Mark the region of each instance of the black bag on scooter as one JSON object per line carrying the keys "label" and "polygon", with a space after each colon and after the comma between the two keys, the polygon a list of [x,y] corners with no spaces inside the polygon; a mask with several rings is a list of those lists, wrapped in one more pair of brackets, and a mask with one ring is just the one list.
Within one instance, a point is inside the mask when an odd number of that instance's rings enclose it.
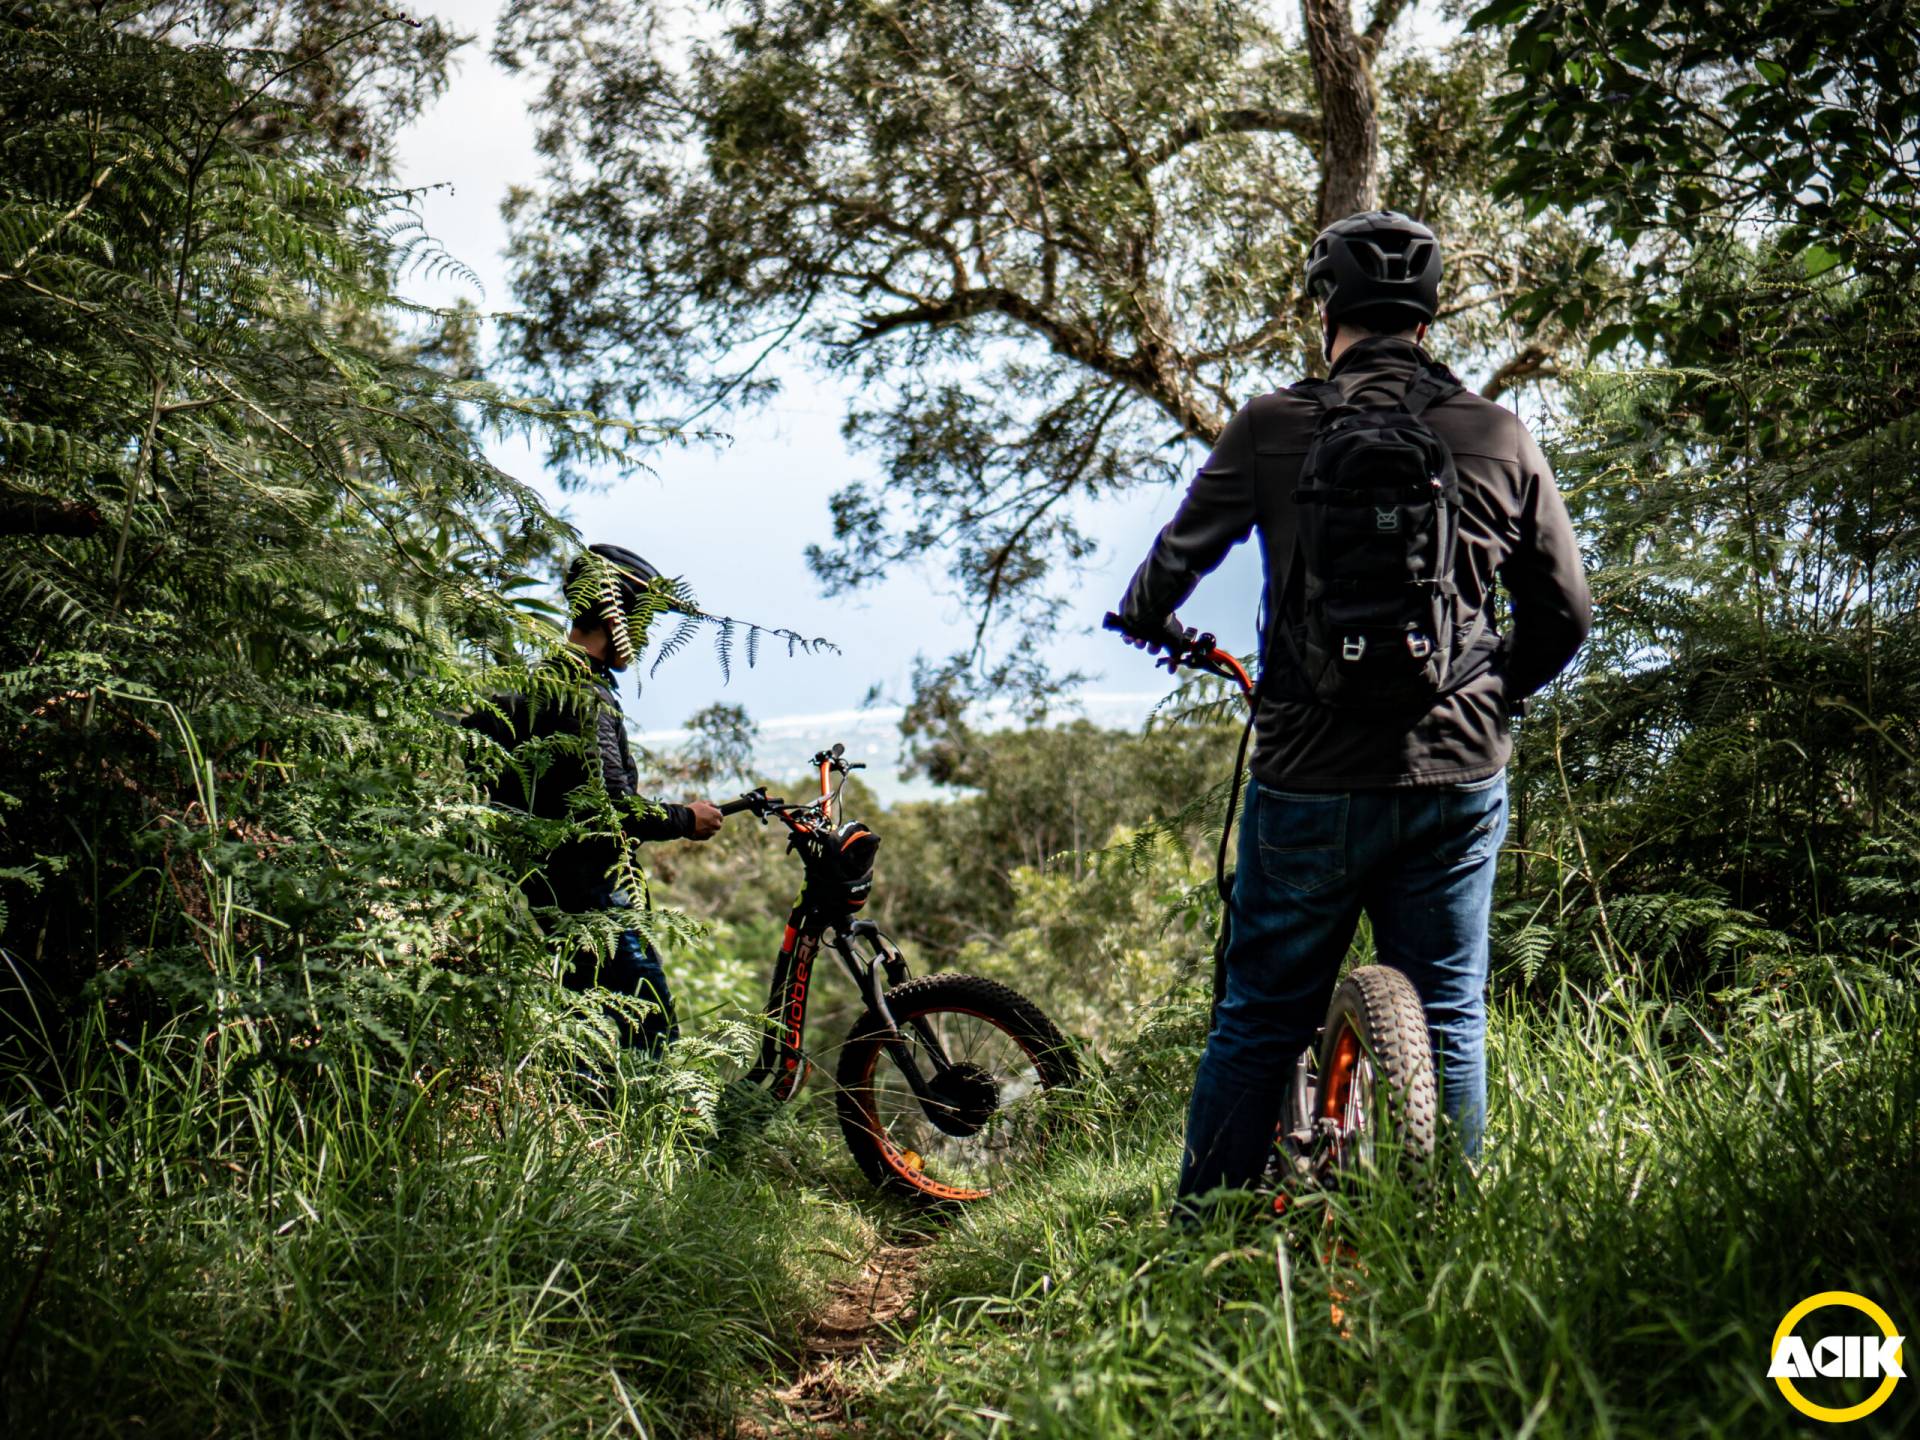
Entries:
{"label": "black bag on scooter", "polygon": [[810,901],[825,909],[845,916],[863,907],[871,893],[876,852],[881,838],[861,821],[848,821],[835,830],[817,827],[790,835],[789,848],[800,852],[808,872]]}

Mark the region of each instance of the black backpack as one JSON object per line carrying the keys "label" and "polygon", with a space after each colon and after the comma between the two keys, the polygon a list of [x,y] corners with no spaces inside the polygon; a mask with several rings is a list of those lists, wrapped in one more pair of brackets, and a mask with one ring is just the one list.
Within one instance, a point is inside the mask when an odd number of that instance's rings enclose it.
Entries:
{"label": "black backpack", "polygon": [[1448,445],[1421,419],[1424,410],[1464,388],[1449,370],[1429,362],[1416,374],[1398,405],[1365,409],[1351,404],[1334,381],[1304,381],[1291,388],[1320,407],[1319,421],[1302,465],[1292,566],[1276,618],[1282,641],[1309,699],[1337,708],[1427,705],[1462,682],[1484,619],[1476,614],[1471,633],[1460,634],[1456,572],[1460,486]]}

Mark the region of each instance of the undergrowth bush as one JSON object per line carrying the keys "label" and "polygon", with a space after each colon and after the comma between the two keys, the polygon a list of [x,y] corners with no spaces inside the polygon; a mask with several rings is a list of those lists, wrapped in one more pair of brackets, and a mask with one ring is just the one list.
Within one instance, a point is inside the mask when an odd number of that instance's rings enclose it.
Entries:
{"label": "undergrowth bush", "polygon": [[[1545,1009],[1508,1003],[1496,1016],[1489,1045],[1493,1095],[1488,1158],[1477,1174],[1455,1169],[1424,1195],[1384,1181],[1365,1194],[1301,1199],[1285,1224],[1173,1229],[1164,1220],[1180,1140],[1184,1093],[1145,1044],[1155,1081],[1116,1104],[1099,1132],[1054,1159],[1042,1184],[967,1213],[935,1256],[923,1321],[865,1395],[877,1433],[971,1435],[1739,1436],[1800,1433],[1800,1422],[1764,1375],[1773,1328],[1789,1307],[1817,1289],[1858,1289],[1903,1316],[1920,1304],[1920,1265],[1906,1240],[1920,1220],[1920,1010],[1911,962],[1833,967],[1784,989],[1752,991],[1718,1005],[1664,1002],[1622,977],[1595,994],[1564,986]],[[1898,1434],[1920,1410],[1909,1393],[1874,1418],[1872,1433]],[[1329,1242],[1335,1233],[1355,1247],[1349,1259]]]}
{"label": "undergrowth bush", "polygon": [[[630,1419],[652,1435],[690,1434],[718,1424],[794,1349],[802,1318],[820,1305],[826,1281],[872,1245],[872,1223],[820,1185],[838,1163],[820,1158],[830,1134],[806,1115],[777,1117],[733,1146],[729,1165],[709,1163],[721,1065],[739,1063],[756,1037],[742,1029],[683,1042],[668,1065],[629,1067],[609,1109],[582,1105],[563,1083],[487,1072],[438,1072],[398,1085],[382,1065],[359,1064],[312,1101],[205,1063],[199,1036],[176,1029],[122,1048],[98,1045],[56,1091],[14,1103],[0,1124],[10,1170],[0,1193],[0,1243],[12,1259],[0,1281],[0,1315],[11,1317],[0,1412],[7,1434],[213,1434],[466,1436],[597,1432]],[[808,1187],[795,1183],[794,1163],[815,1173]]]}
{"label": "undergrowth bush", "polygon": [[[367,153],[343,154],[342,136],[376,134],[399,102],[354,86],[438,86],[447,37],[351,0],[320,17],[17,4],[0,15],[0,591],[0,1130],[0,1428],[9,1433],[518,1434],[627,1416],[668,1434],[715,1413],[789,1340],[828,1263],[809,1250],[860,1231],[857,1216],[799,1198],[772,1156],[810,1153],[815,1127],[786,1123],[754,1164],[702,1169],[723,1064],[756,1038],[723,1027],[623,1082],[606,1000],[571,998],[554,980],[583,946],[606,950],[622,926],[689,942],[690,926],[665,907],[575,918],[532,909],[518,882],[563,837],[622,828],[606,793],[588,787],[566,822],[540,822],[487,804],[486,779],[508,760],[458,721],[500,691],[573,689],[526,664],[556,641],[539,574],[578,538],[485,453],[488,437],[537,427],[579,455],[627,463],[658,431],[559,410],[475,378],[470,315],[421,313],[396,295],[408,269],[446,265]],[[702,618],[683,589],[662,581],[633,618],[634,643],[670,608],[683,618],[659,652],[683,646]],[[639,901],[645,881],[629,848],[618,876]]]}

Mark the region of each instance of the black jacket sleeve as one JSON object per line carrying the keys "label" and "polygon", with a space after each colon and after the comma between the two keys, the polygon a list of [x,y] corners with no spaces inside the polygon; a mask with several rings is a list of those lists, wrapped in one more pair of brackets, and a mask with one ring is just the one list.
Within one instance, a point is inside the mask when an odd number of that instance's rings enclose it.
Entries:
{"label": "black jacket sleeve", "polygon": [[1248,538],[1255,522],[1255,468],[1250,407],[1243,407],[1227,425],[1204,466],[1200,469],[1171,521],[1163,528],[1129,585],[1119,611],[1130,623],[1149,628],[1157,626],[1191,595],[1200,578],[1217,567],[1232,546]]}
{"label": "black jacket sleeve", "polygon": [[692,814],[687,806],[658,800],[633,802],[652,807],[647,813],[631,812],[624,821],[624,828],[628,834],[641,841],[691,839],[693,832]]}
{"label": "black jacket sleeve", "polygon": [[693,832],[692,813],[686,806],[660,801],[647,801],[638,797],[638,772],[619,707],[609,701],[602,704],[598,714],[597,739],[604,781],[609,795],[623,806],[623,830],[634,839],[645,842],[691,838]]}
{"label": "black jacket sleeve", "polygon": [[1516,701],[1539,690],[1563,670],[1588,635],[1591,624],[1591,599],[1579,550],[1565,503],[1541,448],[1522,428],[1518,446],[1522,490],[1518,541],[1500,570],[1500,579],[1509,596],[1512,620],[1504,667],[1508,698]]}

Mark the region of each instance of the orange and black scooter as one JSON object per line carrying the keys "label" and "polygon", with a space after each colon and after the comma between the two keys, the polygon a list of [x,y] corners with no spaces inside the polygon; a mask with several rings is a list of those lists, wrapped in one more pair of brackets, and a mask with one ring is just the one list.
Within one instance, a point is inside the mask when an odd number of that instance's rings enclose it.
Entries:
{"label": "orange and black scooter", "polygon": [[[1421,1169],[1433,1154],[1438,1120],[1435,1072],[1425,1012],[1412,982],[1398,969],[1376,964],[1353,968],[1336,988],[1316,1045],[1301,1054],[1282,1100],[1274,1157],[1283,1177],[1331,1185],[1390,1157],[1378,1152],[1383,1135],[1411,1171]],[[1173,673],[1184,667],[1216,675],[1237,685],[1248,708],[1217,855],[1216,879],[1223,905],[1223,920],[1215,952],[1213,1006],[1216,1013],[1225,993],[1227,951],[1234,907],[1232,876],[1226,861],[1258,703],[1258,686],[1238,659],[1219,646],[1214,635],[1190,631],[1171,618],[1157,633],[1135,627],[1118,614],[1107,613],[1103,626],[1165,654],[1155,663]]]}
{"label": "orange and black scooter", "polygon": [[762,787],[721,806],[722,813],[750,812],[764,824],[777,822],[788,831],[788,850],[802,860],[804,883],[788,917],[770,988],[761,1053],[747,1080],[780,1101],[791,1099],[807,1079],[815,1057],[805,1042],[814,960],[825,950],[837,957],[864,1002],[864,1009],[834,1060],[835,1100],[844,1137],[861,1170],[875,1183],[911,1201],[949,1205],[977,1200],[1013,1181],[1034,1164],[1049,1132],[1047,1094],[1074,1083],[1079,1073],[1076,1054],[1052,1022],[1033,1002],[1004,984],[983,977],[949,973],[913,977],[902,950],[878,925],[861,914],[872,890],[879,837],[867,824],[843,819],[841,797],[849,775],[860,767],[836,744],[812,757],[819,774],[819,796],[800,804],[769,796]]}

